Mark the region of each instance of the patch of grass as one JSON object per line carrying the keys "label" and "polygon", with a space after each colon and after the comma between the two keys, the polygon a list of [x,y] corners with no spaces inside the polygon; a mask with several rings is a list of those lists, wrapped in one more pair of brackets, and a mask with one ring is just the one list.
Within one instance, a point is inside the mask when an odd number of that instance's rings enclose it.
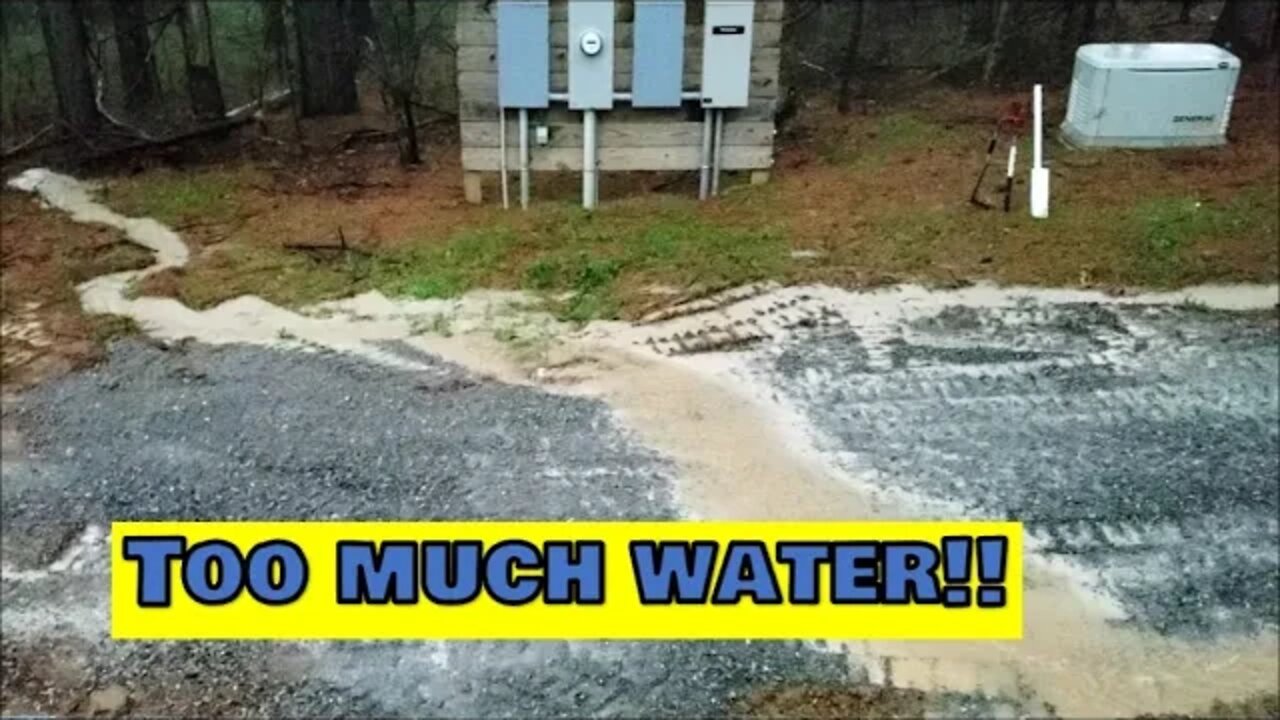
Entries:
{"label": "patch of grass", "polygon": [[406,295],[421,299],[454,297],[476,287],[482,286],[496,271],[516,240],[509,228],[493,227],[467,231],[453,238],[442,246],[413,246],[406,250],[379,257],[373,263],[371,284],[391,294]]}
{"label": "patch of grass", "polygon": [[144,268],[154,263],[153,253],[146,249],[125,240],[72,252],[69,248],[63,251],[63,261],[70,279],[77,284],[102,275]]}
{"label": "patch of grass", "polygon": [[1227,203],[1215,204],[1188,197],[1157,197],[1136,204],[1127,219],[1129,226],[1120,229],[1127,234],[1137,256],[1135,265],[1139,273],[1154,285],[1172,285],[1185,271],[1186,249],[1199,242],[1263,235],[1270,229],[1271,237],[1275,237],[1277,207],[1272,194],[1259,186],[1240,193]]}
{"label": "patch of grass", "polygon": [[207,252],[186,268],[172,269],[149,275],[129,291],[131,295],[156,295],[174,297],[193,308],[204,309],[240,295],[258,295],[271,302],[289,307],[298,307],[333,298],[348,296],[367,289],[370,260],[357,257],[332,261],[315,260],[301,253],[232,242],[225,247]]}
{"label": "patch of grass", "polygon": [[410,334],[415,336],[430,333],[445,337],[451,337],[453,333],[451,318],[443,313],[437,313],[428,318],[415,318],[410,325]]}
{"label": "patch of grass", "polygon": [[874,170],[882,166],[894,155],[915,149],[926,148],[934,144],[947,144],[952,134],[951,130],[914,112],[895,112],[877,116],[852,117],[843,133],[824,134],[818,148],[819,156],[830,164],[848,166],[860,170]]}
{"label": "patch of grass", "polygon": [[93,340],[97,343],[103,345],[120,338],[141,334],[141,328],[133,318],[114,314],[88,315],[88,322]]}
{"label": "patch of grass", "polygon": [[180,227],[194,223],[212,224],[232,220],[241,209],[239,194],[249,185],[251,172],[244,169],[211,169],[196,171],[161,171],[146,173],[112,183],[104,197],[114,209],[127,215],[136,217],[147,216],[172,227]]}
{"label": "patch of grass", "polygon": [[422,298],[452,297],[479,287],[520,287],[548,295],[559,318],[575,322],[618,317],[643,300],[645,284],[694,285],[734,285],[783,274],[788,258],[787,247],[779,232],[728,228],[701,220],[692,204],[639,211],[632,206],[591,213],[556,206],[538,211],[527,227],[517,228],[501,224],[469,230],[438,246],[419,244],[374,260],[369,284],[386,292]]}

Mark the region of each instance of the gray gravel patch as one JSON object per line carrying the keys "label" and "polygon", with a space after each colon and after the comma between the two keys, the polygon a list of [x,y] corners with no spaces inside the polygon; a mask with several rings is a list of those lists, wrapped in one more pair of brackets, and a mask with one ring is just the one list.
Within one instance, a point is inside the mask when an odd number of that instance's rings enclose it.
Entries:
{"label": "gray gravel patch", "polygon": [[[662,519],[676,516],[669,492],[672,467],[621,432],[602,403],[483,380],[437,360],[424,372],[400,371],[335,354],[189,343],[171,348],[135,341],[116,344],[104,364],[38,388],[21,399],[11,419],[21,427],[28,453],[3,483],[4,561],[19,570],[41,569],[67,551],[87,524],[127,519],[471,519]],[[80,566],[39,579],[4,582],[6,678],[8,696],[64,698],[82,692],[86,672],[97,686],[121,684],[136,706],[156,714],[311,716],[633,716],[722,714],[750,689],[783,681],[837,682],[849,677],[847,659],[791,643],[521,643],[113,643],[106,640],[107,561],[104,546]],[[26,709],[62,713],[75,709],[52,701]],[[63,647],[54,657],[46,651],[55,640]]]}
{"label": "gray gravel patch", "polygon": [[761,354],[755,367],[810,419],[835,457],[856,457],[856,472],[873,469],[882,482],[919,495],[958,503],[975,517],[1020,519],[1046,552],[1067,556],[1101,573],[1105,586],[1116,593],[1135,623],[1169,634],[1202,635],[1274,628],[1280,615],[1277,510],[1280,505],[1280,353],[1274,313],[1236,314],[1172,307],[1025,304],[1011,309],[951,308],[901,327],[879,348],[869,347],[854,329],[815,332]]}

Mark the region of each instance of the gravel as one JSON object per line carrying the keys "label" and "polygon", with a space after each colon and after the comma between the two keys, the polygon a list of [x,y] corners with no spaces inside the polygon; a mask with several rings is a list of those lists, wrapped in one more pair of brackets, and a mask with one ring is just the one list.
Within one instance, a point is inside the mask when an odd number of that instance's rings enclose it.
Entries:
{"label": "gravel", "polygon": [[[602,404],[484,380],[435,360],[428,372],[403,372],[332,354],[229,346],[179,345],[166,349],[144,341],[119,342],[99,367],[45,385],[22,398],[12,417],[23,432],[28,458],[7,465],[3,494],[4,561],[9,568],[35,573],[83,542],[85,527],[118,519],[301,519],[337,517],[359,519],[656,519],[676,517],[669,491],[672,467],[622,434]],[[154,714],[357,715],[521,716],[719,714],[750,689],[786,680],[833,682],[848,677],[847,659],[792,643],[212,643],[112,643],[106,640],[107,560],[101,542],[66,572],[3,583],[6,677],[27,678],[6,691],[39,699],[49,686],[62,687],[89,668],[99,687],[117,683],[129,690],[131,706]],[[35,703],[28,711],[69,712],[75,707]]]}
{"label": "gravel", "polygon": [[1189,307],[1117,307],[1028,303],[1012,308],[950,307],[901,327],[881,360],[852,329],[816,333],[760,354],[754,370],[780,389],[821,433],[831,458],[856,457],[859,472],[873,471],[888,485],[920,496],[958,504],[969,516],[1024,520],[1030,537],[1050,555],[1062,555],[1097,571],[1128,612],[1128,622],[1166,634],[1193,637],[1274,630],[1280,617],[1277,516],[1280,505],[1280,351],[1275,314],[1220,313]]}

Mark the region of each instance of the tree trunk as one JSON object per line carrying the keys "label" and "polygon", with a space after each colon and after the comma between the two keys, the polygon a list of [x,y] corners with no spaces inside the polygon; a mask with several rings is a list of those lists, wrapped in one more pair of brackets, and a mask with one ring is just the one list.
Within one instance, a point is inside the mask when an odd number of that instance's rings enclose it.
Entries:
{"label": "tree trunk", "polygon": [[1227,0],[1211,37],[1211,42],[1222,45],[1244,60],[1258,60],[1265,56],[1271,25],[1270,11],[1273,6],[1272,0]]}
{"label": "tree trunk", "polygon": [[274,70],[280,79],[287,79],[289,71],[288,50],[288,38],[285,12],[286,8],[285,0],[261,0],[264,22],[264,48],[268,57],[270,57]]}
{"label": "tree trunk", "polygon": [[92,133],[102,120],[95,101],[95,92],[88,59],[87,35],[83,21],[81,3],[70,0],[47,0],[38,4],[40,22],[48,57],[61,120],[70,128],[83,135]]}
{"label": "tree trunk", "polygon": [[991,42],[988,48],[984,63],[982,80],[984,84],[990,85],[1000,59],[1001,51],[1005,38],[1005,28],[1010,8],[1011,0],[1000,0],[997,11]]}
{"label": "tree trunk", "polygon": [[151,51],[151,43],[147,25],[147,15],[144,0],[116,0],[110,4],[116,45],[118,53],[120,78],[127,108],[136,111],[144,108],[157,96],[158,78]]}
{"label": "tree trunk", "polygon": [[1181,0],[1181,5],[1179,19],[1180,24],[1190,24],[1192,17],[1192,12],[1195,0]]}
{"label": "tree trunk", "polygon": [[193,112],[199,119],[222,118],[227,111],[220,84],[213,45],[212,29],[207,0],[184,0],[179,16],[183,42],[188,90]]}
{"label": "tree trunk", "polygon": [[302,112],[307,116],[345,114],[357,111],[358,101],[355,81],[356,57],[344,0],[309,0],[293,4],[296,20],[297,39],[301,63]]}
{"label": "tree trunk", "polygon": [[374,16],[370,0],[348,0],[348,17],[351,31],[355,38],[365,37],[373,33]]}
{"label": "tree trunk", "polygon": [[1093,38],[1096,28],[1098,0],[1085,0],[1084,5],[1085,9],[1084,14],[1084,18],[1079,35],[1078,44],[1083,45],[1089,43]]}
{"label": "tree trunk", "polygon": [[413,108],[412,98],[401,95],[398,101],[402,118],[402,127],[403,141],[400,147],[400,161],[402,165],[416,165],[422,163],[417,134],[417,126]]}
{"label": "tree trunk", "polygon": [[859,53],[865,13],[864,8],[865,4],[864,0],[854,0],[848,28],[848,39],[844,61],[841,72],[837,109],[842,114],[847,114],[850,109],[852,98],[852,89],[858,66]]}

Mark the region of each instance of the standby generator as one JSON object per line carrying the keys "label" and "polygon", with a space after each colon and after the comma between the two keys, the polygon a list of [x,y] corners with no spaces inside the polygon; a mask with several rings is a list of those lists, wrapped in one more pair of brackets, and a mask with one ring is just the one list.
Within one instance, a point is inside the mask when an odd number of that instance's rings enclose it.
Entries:
{"label": "standby generator", "polygon": [[1180,146],[1211,146],[1224,144],[1241,63],[1237,57],[1216,45],[1183,43],[1154,43],[1146,44],[1088,44],[1077,51],[1066,119],[1061,134],[1068,143],[1079,147],[1158,148]]}

